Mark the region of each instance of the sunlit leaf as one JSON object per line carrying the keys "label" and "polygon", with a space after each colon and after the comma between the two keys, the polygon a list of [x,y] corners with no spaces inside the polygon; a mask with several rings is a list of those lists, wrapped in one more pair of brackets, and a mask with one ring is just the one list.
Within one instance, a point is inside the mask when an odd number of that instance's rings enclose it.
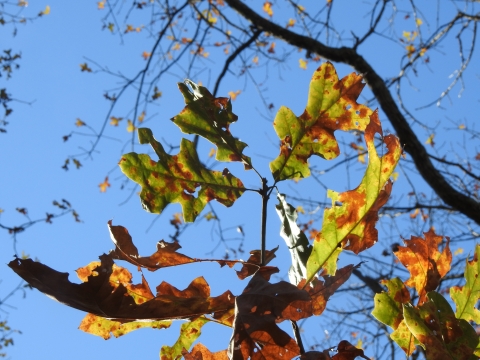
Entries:
{"label": "sunlit leaf", "polygon": [[435,144],[433,139],[434,139],[435,134],[432,133],[427,139],[425,142],[425,144],[430,145],[433,147]]}
{"label": "sunlit leaf", "polygon": [[112,334],[116,338],[117,338],[138,329],[144,328],[161,329],[169,328],[172,324],[172,320],[154,321],[138,321],[124,323],[107,319],[91,314],[87,314],[80,324],[79,329],[87,333],[101,337],[106,340],[110,339]]}
{"label": "sunlit leaf", "polygon": [[259,58],[260,57],[256,56],[252,59],[252,61],[254,64],[258,64],[259,60]]}
{"label": "sunlit leaf", "polygon": [[307,61],[303,59],[299,59],[299,67],[304,70],[308,69],[307,68]]}
{"label": "sunlit leaf", "polygon": [[100,188],[100,192],[106,192],[107,188],[111,186],[111,185],[108,180],[108,175],[103,182],[98,185]]}
{"label": "sunlit leaf", "polygon": [[450,288],[450,295],[456,305],[456,317],[468,321],[473,321],[478,324],[480,323],[480,312],[477,307],[478,300],[480,299],[480,265],[478,260],[480,256],[480,245],[476,245],[475,250],[475,254],[472,260],[467,260],[466,266],[464,274],[467,283],[462,287],[454,286]]}
{"label": "sunlit leaf", "polygon": [[244,163],[246,169],[251,168],[251,158],[242,153],[247,144],[234,137],[230,131],[230,125],[237,121],[238,117],[232,111],[232,107],[230,99],[222,97],[216,98],[204,87],[196,84],[187,79],[184,83],[179,83],[178,86],[184,97],[186,106],[179,114],[171,119],[184,133],[191,134],[198,134],[217,146],[216,160],[225,162],[240,161]]}
{"label": "sunlit leaf", "polygon": [[286,26],[286,28],[292,27],[294,26],[296,21],[295,20],[295,19],[290,18]]}
{"label": "sunlit leaf", "polygon": [[144,121],[146,113],[144,112],[146,111],[142,111],[142,112],[138,117],[139,124],[140,123],[142,123]]}
{"label": "sunlit leaf", "polygon": [[142,190],[140,194],[143,206],[149,211],[155,213],[161,213],[169,203],[181,203],[183,214],[185,222],[193,222],[209,201],[216,200],[226,206],[231,206],[241,196],[245,189],[241,181],[228,172],[213,171],[209,170],[202,165],[199,159],[193,143],[185,139],[182,140],[179,153],[173,156],[166,153],[162,145],[155,140],[150,129],[140,128],[138,132],[141,145],[149,142],[159,157],[158,162],[153,161],[147,154],[130,153],[123,156],[119,164],[121,169],[129,178],[142,186]]}
{"label": "sunlit leaf", "polygon": [[182,353],[184,349],[190,349],[193,343],[201,334],[201,329],[209,320],[202,316],[192,321],[182,324],[180,331],[180,335],[176,342],[173,346],[162,346],[160,354],[160,360],[174,360],[182,358]]}
{"label": "sunlit leaf", "polygon": [[374,301],[374,308],[371,314],[379,321],[395,330],[398,328],[403,319],[403,310],[402,305],[410,301],[410,295],[407,289],[403,283],[398,277],[390,280],[382,280],[381,283],[387,287],[389,291],[375,294]]}
{"label": "sunlit leaf", "polygon": [[77,118],[75,124],[78,127],[84,126],[87,124],[81,120],[82,119]]}
{"label": "sunlit leaf", "polygon": [[132,132],[136,130],[136,128],[133,123],[129,118],[127,121],[127,129],[126,127],[127,132]]}
{"label": "sunlit leaf", "polygon": [[265,2],[263,6],[263,11],[265,12],[271,17],[273,16],[272,3],[268,1],[265,1]]}
{"label": "sunlit leaf", "polygon": [[197,343],[192,349],[190,353],[186,350],[182,351],[182,355],[183,355],[185,360],[223,360],[227,359],[227,350],[223,350],[218,352],[213,353],[208,350],[203,344]]}
{"label": "sunlit leaf", "polygon": [[120,117],[118,118],[113,116],[111,117],[110,118],[110,124],[113,126],[118,126],[119,122],[124,119]]}
{"label": "sunlit leaf", "polygon": [[270,168],[276,181],[292,178],[308,177],[310,173],[308,160],[313,154],[327,159],[332,159],[338,156],[340,152],[334,135],[334,131],[364,130],[369,122],[369,115],[373,113],[368,107],[358,104],[356,100],[365,85],[360,75],[353,73],[339,81],[335,69],[331,63],[327,62],[319,67],[314,74],[311,81],[306,109],[299,118],[289,109],[285,107],[281,107],[274,120],[274,128],[281,142],[280,155],[270,163]]}
{"label": "sunlit leaf", "polygon": [[144,59],[145,60],[147,60],[151,55],[151,53],[146,51],[143,51],[142,56]]}
{"label": "sunlit leaf", "polygon": [[322,230],[315,238],[312,253],[308,260],[307,267],[307,279],[312,279],[316,272],[324,268],[327,274],[335,274],[337,257],[343,249],[352,251],[357,254],[373,246],[378,241],[378,232],[375,228],[379,209],[387,202],[393,185],[389,179],[401,155],[401,147],[398,139],[393,135],[383,136],[383,141],[388,151],[381,158],[377,152],[374,140],[375,134],[382,135],[382,129],[376,111],[370,117],[370,122],[365,130],[365,138],[369,159],[366,171],[360,184],[356,189],[340,193],[330,190],[326,193],[332,201],[332,207],[324,210]]}
{"label": "sunlit leaf", "polygon": [[423,24],[423,21],[419,18],[417,18],[416,21],[415,20],[417,26],[419,26]]}
{"label": "sunlit leaf", "polygon": [[432,228],[428,232],[424,233],[425,239],[413,236],[408,240],[404,241],[405,247],[399,246],[395,254],[402,264],[407,268],[410,273],[410,277],[404,284],[408,286],[416,289],[419,296],[419,305],[425,301],[427,293],[436,289],[439,285],[440,281],[450,269],[452,255],[449,246],[449,239],[448,236],[443,251],[440,252],[439,247],[442,243],[443,237],[435,234]]}
{"label": "sunlit leaf", "polygon": [[50,6],[48,5],[46,5],[45,9],[42,11],[41,11],[39,15],[49,15],[50,13]]}
{"label": "sunlit leaf", "polygon": [[104,9],[105,5],[105,1],[99,1],[101,2],[97,2],[97,8],[100,10]]}

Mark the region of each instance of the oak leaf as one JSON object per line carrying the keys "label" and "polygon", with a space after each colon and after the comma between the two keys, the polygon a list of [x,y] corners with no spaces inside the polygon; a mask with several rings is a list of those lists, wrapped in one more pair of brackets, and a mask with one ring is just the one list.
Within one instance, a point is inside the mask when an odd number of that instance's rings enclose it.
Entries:
{"label": "oak leaf", "polygon": [[[189,80],[185,80],[185,83],[178,83],[179,90],[183,93],[186,106],[179,114],[171,119],[184,133],[191,134],[198,134],[217,146],[216,160],[225,162],[240,161],[244,163],[246,169],[251,168],[251,159],[242,153],[247,144],[232,136],[229,126],[239,118],[232,111],[231,99],[222,97],[216,98],[204,87],[196,84]],[[240,91],[236,93],[230,92],[233,101]]]}
{"label": "oak leaf", "polygon": [[434,230],[430,229],[428,232],[424,233],[425,239],[413,236],[408,240],[404,241],[405,247],[399,246],[394,253],[403,265],[407,268],[410,273],[410,277],[404,284],[408,286],[416,289],[419,296],[419,304],[426,300],[426,294],[431,291],[435,290],[438,286],[441,278],[445,276],[450,269],[452,255],[449,246],[449,237],[446,238],[446,243],[441,253],[438,248],[442,243],[443,237],[435,234]]}
{"label": "oak leaf", "polygon": [[327,159],[332,159],[338,156],[340,152],[334,134],[335,130],[364,130],[369,122],[369,116],[373,113],[368,107],[357,103],[357,99],[365,85],[362,81],[362,76],[353,73],[339,80],[334,66],[328,62],[319,67],[315,72],[310,83],[307,105],[302,115],[298,118],[289,108],[281,107],[274,120],[274,128],[281,142],[280,155],[269,164],[275,181],[293,178],[304,178],[310,175],[308,160],[313,154]]}
{"label": "oak leaf", "polygon": [[307,279],[311,279],[320,268],[324,268],[327,274],[331,275],[335,273],[337,258],[343,249],[352,251],[357,254],[373,246],[378,239],[378,232],[375,228],[379,210],[387,201],[392,189],[392,183],[389,179],[401,155],[401,147],[398,139],[393,135],[387,135],[382,139],[387,149],[387,153],[380,157],[377,151],[374,140],[375,134],[382,135],[382,129],[376,111],[370,117],[370,121],[365,130],[365,139],[367,147],[369,160],[365,174],[360,184],[356,189],[340,193],[329,190],[327,194],[332,201],[332,206],[324,211],[322,230],[316,235],[313,245],[313,249],[307,263]]}
{"label": "oak leaf", "polygon": [[[215,199],[227,207],[231,206],[244,192],[245,188],[240,180],[227,172],[213,171],[209,170],[202,165],[199,159],[193,143],[186,139],[182,140],[179,153],[173,156],[166,153],[162,145],[155,140],[150,129],[140,128],[138,132],[141,145],[149,142],[159,157],[158,162],[153,161],[147,154],[130,153],[123,156],[119,164],[121,169],[129,178],[142,186],[140,196],[145,209],[154,213],[161,213],[169,203],[180,203],[182,207],[184,220],[191,223],[204,208],[208,202]],[[195,198],[194,194],[198,189],[198,193]]]}

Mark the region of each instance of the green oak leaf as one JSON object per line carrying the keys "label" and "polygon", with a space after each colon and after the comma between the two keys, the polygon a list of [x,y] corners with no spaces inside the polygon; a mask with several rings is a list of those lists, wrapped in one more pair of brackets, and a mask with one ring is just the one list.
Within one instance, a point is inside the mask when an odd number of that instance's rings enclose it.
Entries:
{"label": "green oak leaf", "polygon": [[395,330],[403,320],[403,313],[402,304],[406,303],[410,301],[410,295],[407,289],[403,283],[398,277],[390,280],[383,280],[380,282],[388,288],[388,292],[377,293],[374,298],[374,303],[375,305],[372,314],[376,319],[384,324],[389,326]]}
{"label": "green oak leaf", "polygon": [[[204,87],[196,84],[190,80],[185,80],[185,83],[178,83],[178,87],[184,97],[186,106],[179,114],[171,119],[184,133],[200,135],[217,146],[216,160],[225,162],[238,161],[242,161],[247,169],[251,169],[251,159],[242,153],[247,144],[233,137],[229,129],[230,124],[236,121],[238,117],[232,111],[232,107],[230,99],[224,97],[216,98]],[[192,92],[187,85],[190,85]]]}
{"label": "green oak leaf", "polygon": [[386,154],[380,157],[375,146],[374,138],[375,134],[383,135],[377,111],[370,116],[370,122],[365,131],[365,139],[367,147],[369,160],[365,174],[360,184],[356,189],[340,193],[330,190],[326,194],[332,201],[332,207],[324,210],[322,229],[315,238],[312,252],[307,263],[307,278],[309,282],[321,268],[325,269],[327,274],[331,275],[335,273],[338,256],[343,249],[352,251],[356,254],[369,248],[375,244],[378,239],[378,233],[375,228],[379,209],[385,204],[389,197],[392,188],[392,184],[389,178],[399,160],[402,150],[398,138],[393,135],[388,135],[383,138],[383,142],[388,150]]}
{"label": "green oak leaf", "polygon": [[[155,140],[150,129],[146,128],[138,129],[139,139],[141,144],[149,143],[155,151],[159,158],[158,163],[145,154],[130,153],[123,155],[119,165],[123,173],[142,187],[140,198],[145,209],[153,213],[161,213],[166,206],[171,203],[180,203],[182,207],[184,220],[192,223],[209,201],[216,200],[229,208],[246,190],[241,181],[235,177],[226,169],[222,172],[209,170],[202,165],[199,159],[193,142],[182,138],[179,154],[175,155],[168,155],[161,144]],[[195,191],[199,191],[196,197],[194,195]]]}
{"label": "green oak leaf", "polygon": [[184,349],[189,350],[195,340],[201,335],[201,329],[209,320],[202,316],[194,320],[181,325],[180,333],[179,337],[173,346],[162,346],[160,354],[160,360],[174,360],[178,359],[182,357],[182,352]]}
{"label": "green oak leaf", "polygon": [[365,85],[362,81],[362,76],[353,73],[339,80],[335,69],[331,62],[325,62],[314,72],[310,85],[307,105],[303,114],[298,118],[288,107],[281,107],[274,120],[274,128],[281,142],[279,156],[270,163],[270,168],[275,181],[296,178],[304,178],[310,175],[308,160],[313,154],[329,160],[338,156],[340,152],[334,133],[337,130],[347,131],[352,130],[364,131],[369,121],[369,116],[373,113],[368,107],[357,103],[357,99]]}
{"label": "green oak leaf", "polygon": [[467,261],[464,275],[467,283],[462,287],[455,286],[450,288],[450,295],[456,305],[456,317],[460,319],[464,319],[468,321],[475,321],[478,325],[480,322],[480,311],[475,307],[480,297],[480,279],[479,275],[480,271],[480,263],[477,261],[480,256],[480,245],[477,245],[475,249],[475,256],[471,261]]}

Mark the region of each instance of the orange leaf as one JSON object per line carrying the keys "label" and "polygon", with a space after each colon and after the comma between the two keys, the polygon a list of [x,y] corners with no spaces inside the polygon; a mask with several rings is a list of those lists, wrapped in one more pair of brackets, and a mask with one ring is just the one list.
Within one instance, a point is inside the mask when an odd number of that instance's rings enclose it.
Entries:
{"label": "orange leaf", "polygon": [[151,53],[146,51],[145,50],[142,54],[142,57],[145,59],[143,60],[147,60],[151,55]]}
{"label": "orange leaf", "polygon": [[106,192],[108,186],[109,187],[110,187],[110,183],[108,181],[108,175],[103,182],[98,185],[100,187],[100,191],[102,192]]}
{"label": "orange leaf", "polygon": [[273,16],[273,11],[271,7],[272,5],[272,3],[268,1],[266,1],[263,6],[263,11],[267,13],[270,17]]}
{"label": "orange leaf", "polygon": [[75,123],[76,126],[79,127],[84,126],[87,124],[80,119],[78,117]]}
{"label": "orange leaf", "polygon": [[438,248],[442,243],[443,237],[435,234],[434,230],[430,229],[428,232],[424,233],[425,239],[413,236],[408,240],[404,241],[405,247],[399,246],[395,254],[402,264],[407,268],[410,273],[410,277],[404,284],[410,287],[414,287],[417,291],[419,295],[419,304],[422,304],[426,299],[426,294],[431,291],[435,290],[438,286],[441,278],[445,276],[450,269],[452,254],[449,248],[449,238],[446,236],[446,244],[441,253]]}

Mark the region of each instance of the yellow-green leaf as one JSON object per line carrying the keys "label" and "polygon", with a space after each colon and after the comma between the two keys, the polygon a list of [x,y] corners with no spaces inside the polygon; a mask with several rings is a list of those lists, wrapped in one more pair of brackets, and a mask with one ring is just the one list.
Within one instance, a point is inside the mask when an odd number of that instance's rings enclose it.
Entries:
{"label": "yellow-green leaf", "polygon": [[202,316],[192,321],[185,323],[181,325],[180,335],[175,344],[171,347],[167,346],[163,346],[161,349],[160,356],[161,360],[175,360],[181,358],[183,349],[189,350],[193,343],[201,334],[201,329],[209,320]]}
{"label": "yellow-green leaf", "polygon": [[242,153],[247,144],[234,137],[230,132],[229,126],[239,118],[232,111],[232,107],[230,99],[222,97],[216,98],[204,87],[196,84],[190,80],[186,80],[185,83],[179,83],[178,86],[184,97],[186,106],[172,121],[185,133],[190,134],[198,134],[211,142],[217,146],[216,160],[225,162],[240,161],[244,163],[246,169],[251,168],[251,159]]}
{"label": "yellow-green leaf", "polygon": [[311,280],[316,273],[323,267],[329,275],[335,274],[337,258],[342,249],[350,250],[357,254],[362,251],[374,245],[378,239],[378,233],[374,226],[378,218],[378,211],[387,201],[392,188],[392,183],[389,179],[401,155],[401,148],[398,138],[393,135],[386,135],[383,140],[389,152],[380,157],[375,146],[374,139],[375,134],[383,135],[377,111],[370,116],[370,122],[365,130],[365,139],[367,147],[369,160],[365,174],[360,184],[356,189],[340,193],[330,190],[327,195],[332,201],[332,207],[326,209],[324,213],[322,229],[315,238],[313,245],[313,250],[307,262],[307,279]]}
{"label": "yellow-green leaf", "polygon": [[280,153],[278,157],[270,163],[270,169],[276,181],[294,178],[304,178],[310,175],[308,160],[313,154],[329,160],[339,156],[339,147],[334,135],[335,130],[359,130],[364,131],[369,121],[369,116],[373,113],[368,107],[357,103],[357,99],[365,85],[362,81],[362,76],[352,73],[339,81],[334,66],[328,62],[319,67],[314,74],[311,81],[306,109],[299,118],[289,109],[285,107],[280,108],[274,120],[274,128],[281,142]]}
{"label": "yellow-green leaf", "polygon": [[123,156],[119,164],[122,171],[132,180],[141,185],[142,189],[140,196],[144,208],[150,212],[161,213],[166,206],[171,203],[180,203],[182,207],[184,220],[192,223],[209,201],[216,200],[229,208],[242,195],[245,190],[243,183],[226,169],[222,172],[209,170],[202,165],[199,159],[193,142],[182,138],[179,154],[173,156],[166,153],[162,145],[155,140],[150,129],[146,128],[138,129],[140,144],[150,143],[159,158],[158,163],[145,154],[130,153]]}

